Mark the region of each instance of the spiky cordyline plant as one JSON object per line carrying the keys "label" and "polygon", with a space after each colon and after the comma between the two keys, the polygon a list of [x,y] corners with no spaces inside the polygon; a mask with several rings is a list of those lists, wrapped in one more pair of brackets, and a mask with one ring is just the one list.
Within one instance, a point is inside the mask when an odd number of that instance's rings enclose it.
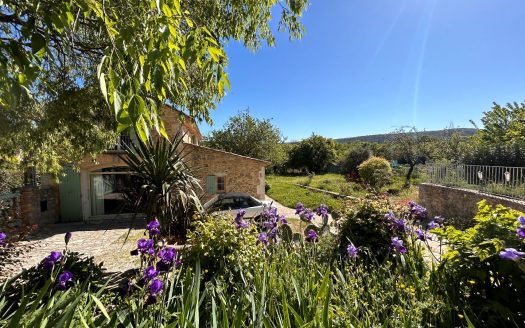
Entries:
{"label": "spiky cordyline plant", "polygon": [[171,141],[161,137],[154,140],[149,139],[146,143],[139,141],[125,147],[125,154],[120,157],[129,166],[130,170],[140,181],[140,185],[128,191],[126,197],[130,200],[137,211],[146,214],[147,218],[157,218],[160,222],[162,231],[169,234],[175,229],[184,236],[193,215],[202,211],[202,206],[197,191],[201,189],[198,179],[194,176],[192,171],[186,163],[183,153],[183,142],[184,134],[178,132]]}

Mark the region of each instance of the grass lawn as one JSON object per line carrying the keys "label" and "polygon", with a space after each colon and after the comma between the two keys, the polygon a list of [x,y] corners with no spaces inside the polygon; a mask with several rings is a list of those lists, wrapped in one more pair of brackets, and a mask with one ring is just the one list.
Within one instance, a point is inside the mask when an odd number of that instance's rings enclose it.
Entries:
{"label": "grass lawn", "polygon": [[[294,184],[301,184],[316,188],[339,193],[345,195],[362,198],[366,196],[367,192],[365,188],[360,184],[355,182],[348,182],[342,174],[328,173],[310,176],[290,176],[268,175],[266,178],[271,187],[267,194],[275,200],[288,207],[295,208],[298,202],[302,202],[306,207],[315,208],[321,203],[328,204],[329,208],[338,210],[342,209],[344,205],[344,201],[322,193],[310,191]],[[406,168],[401,167],[394,170],[393,178],[391,184],[383,188],[382,192],[390,194],[392,202],[398,202],[412,200],[417,200],[417,188],[413,186],[409,189],[404,189]],[[424,176],[416,171],[413,180],[413,185],[424,181]]]}
{"label": "grass lawn", "polygon": [[284,176],[269,175],[271,176],[267,176],[267,180],[271,187],[267,194],[280,203],[288,207],[295,208],[298,202],[302,202],[305,206],[314,209],[318,207],[322,203],[327,205],[331,209],[336,209],[340,210],[343,206],[343,201],[321,193],[311,191],[294,185],[296,183],[301,183],[300,180],[306,177]]}

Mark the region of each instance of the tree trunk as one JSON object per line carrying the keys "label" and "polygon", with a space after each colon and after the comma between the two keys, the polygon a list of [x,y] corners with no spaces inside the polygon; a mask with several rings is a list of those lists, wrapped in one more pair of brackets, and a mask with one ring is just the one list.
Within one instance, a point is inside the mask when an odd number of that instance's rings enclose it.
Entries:
{"label": "tree trunk", "polygon": [[411,178],[414,168],[416,164],[415,163],[413,164],[411,163],[408,171],[406,177],[405,188],[409,188],[411,185]]}

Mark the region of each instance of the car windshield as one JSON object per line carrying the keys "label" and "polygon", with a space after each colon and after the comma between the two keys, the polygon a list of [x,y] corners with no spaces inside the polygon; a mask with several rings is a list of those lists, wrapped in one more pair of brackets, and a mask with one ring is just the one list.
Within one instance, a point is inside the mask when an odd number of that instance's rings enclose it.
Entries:
{"label": "car windshield", "polygon": [[241,196],[229,197],[220,198],[212,205],[211,210],[216,211],[235,210],[245,208],[257,206],[261,205],[261,203],[251,197]]}

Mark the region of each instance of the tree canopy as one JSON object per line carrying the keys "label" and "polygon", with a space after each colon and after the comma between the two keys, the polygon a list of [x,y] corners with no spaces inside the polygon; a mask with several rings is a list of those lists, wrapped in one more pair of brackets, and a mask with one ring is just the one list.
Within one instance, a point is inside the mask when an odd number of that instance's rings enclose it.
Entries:
{"label": "tree canopy", "polygon": [[247,156],[271,161],[275,166],[283,163],[285,159],[285,155],[282,145],[284,139],[279,129],[273,125],[270,119],[261,119],[255,118],[250,115],[249,110],[244,110],[229,119],[222,129],[217,129],[210,132],[206,139],[205,144],[211,147]]}
{"label": "tree canopy", "polygon": [[[74,95],[81,89],[92,87],[89,107],[96,104],[110,113],[111,119],[117,123],[111,128],[117,132],[133,127],[142,139],[147,139],[153,131],[165,135],[158,108],[163,104],[169,104],[199,120],[211,121],[209,113],[222,98],[230,85],[225,69],[229,61],[223,47],[230,40],[236,40],[255,51],[265,42],[271,46],[275,43],[271,28],[272,14],[280,10],[279,30],[288,32],[291,38],[299,38],[304,30],[299,19],[306,6],[306,0],[265,1],[211,0],[107,0],[103,1],[79,0],[4,0],[0,9],[0,110],[5,118],[4,124],[14,131],[40,122],[31,118],[36,110],[51,116],[57,102],[68,93]],[[76,136],[72,143],[74,147],[96,149],[82,143],[83,138]],[[86,112],[72,108],[58,112],[69,116]],[[28,153],[26,143],[34,142],[26,139],[20,146],[24,158]],[[101,127],[96,118],[88,125]],[[51,154],[55,161],[74,159],[57,157]],[[96,143],[108,141],[103,135]],[[12,117],[28,118],[22,121]],[[80,120],[91,118],[85,115]],[[50,135],[49,142],[55,139]]]}
{"label": "tree canopy", "polygon": [[299,169],[306,169],[311,172],[319,173],[324,171],[329,163],[335,160],[335,150],[336,146],[334,140],[313,134],[310,137],[303,140],[297,144],[290,150],[288,167]]}

